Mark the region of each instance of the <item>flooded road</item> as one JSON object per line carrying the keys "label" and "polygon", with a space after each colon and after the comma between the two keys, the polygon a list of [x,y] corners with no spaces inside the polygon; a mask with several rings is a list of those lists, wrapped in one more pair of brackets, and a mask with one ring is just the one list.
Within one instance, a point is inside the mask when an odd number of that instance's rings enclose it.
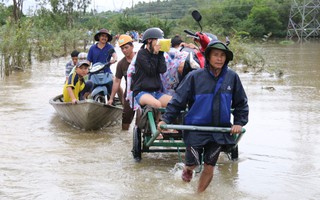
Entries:
{"label": "flooded road", "polygon": [[[39,64],[30,72],[16,73],[0,81],[0,137],[0,199],[145,199],[273,199],[320,199],[320,161],[319,157],[320,149],[320,43],[310,43],[301,45],[282,46],[278,44],[267,44],[259,49],[265,52],[268,64],[281,68],[284,72],[284,77],[278,78],[265,74],[239,74],[248,95],[250,109],[249,124],[245,127],[247,131],[239,144],[239,161],[231,162],[221,157],[211,184],[203,194],[195,195],[198,179],[198,175],[188,184],[182,182],[180,176],[182,170],[174,170],[175,164],[179,162],[178,154],[151,153],[142,155],[143,159],[139,164],[134,161],[131,154],[132,142],[132,131],[121,131],[120,125],[97,131],[81,131],[63,122],[49,103],[49,99],[61,93],[64,79],[64,66],[69,58],[63,58]],[[273,86],[274,90],[262,89]]]}

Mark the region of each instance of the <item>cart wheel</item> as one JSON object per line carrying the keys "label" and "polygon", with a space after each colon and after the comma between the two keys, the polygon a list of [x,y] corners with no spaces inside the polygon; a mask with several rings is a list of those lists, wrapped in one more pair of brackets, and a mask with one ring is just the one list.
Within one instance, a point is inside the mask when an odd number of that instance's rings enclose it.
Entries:
{"label": "cart wheel", "polygon": [[141,131],[136,125],[133,130],[133,147],[132,152],[133,156],[136,161],[140,161],[141,159]]}
{"label": "cart wheel", "polygon": [[239,155],[238,154],[238,145],[234,148],[232,148],[230,154],[231,152],[231,159],[233,160],[237,160]]}

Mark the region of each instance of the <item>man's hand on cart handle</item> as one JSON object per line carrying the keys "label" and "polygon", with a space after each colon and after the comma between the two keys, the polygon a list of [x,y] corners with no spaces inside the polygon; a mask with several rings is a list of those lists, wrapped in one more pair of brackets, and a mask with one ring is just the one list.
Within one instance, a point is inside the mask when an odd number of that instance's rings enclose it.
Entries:
{"label": "man's hand on cart handle", "polygon": [[163,121],[160,121],[157,126],[158,131],[160,131],[160,133],[163,129],[159,126],[167,124]]}
{"label": "man's hand on cart handle", "polygon": [[242,126],[240,125],[232,125],[230,132],[230,134],[238,134],[242,132]]}

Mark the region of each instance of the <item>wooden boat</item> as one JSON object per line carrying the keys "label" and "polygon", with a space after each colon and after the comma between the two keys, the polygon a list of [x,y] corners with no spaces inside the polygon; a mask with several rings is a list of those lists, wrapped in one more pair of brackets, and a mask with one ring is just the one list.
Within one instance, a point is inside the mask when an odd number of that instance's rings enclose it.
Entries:
{"label": "wooden boat", "polygon": [[63,95],[59,95],[49,100],[49,102],[55,109],[60,116],[67,122],[81,129],[88,130],[96,130],[101,128],[105,126],[109,126],[120,120],[122,116],[122,106],[114,106],[108,105],[89,99],[83,101],[79,101],[77,104],[73,105],[70,103],[63,102]]}

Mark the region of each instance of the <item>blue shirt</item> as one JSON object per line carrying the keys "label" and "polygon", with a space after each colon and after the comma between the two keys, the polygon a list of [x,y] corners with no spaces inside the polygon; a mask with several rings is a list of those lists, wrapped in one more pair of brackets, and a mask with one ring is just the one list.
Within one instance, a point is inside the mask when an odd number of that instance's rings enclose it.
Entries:
{"label": "blue shirt", "polygon": [[[92,65],[98,62],[105,63],[110,62],[111,58],[113,53],[115,53],[114,47],[110,44],[108,42],[101,50],[97,45],[97,44],[92,45],[89,50],[87,57],[87,60],[91,62],[92,64]],[[106,67],[104,71],[104,72],[108,72],[111,73],[111,71],[109,67]]]}

